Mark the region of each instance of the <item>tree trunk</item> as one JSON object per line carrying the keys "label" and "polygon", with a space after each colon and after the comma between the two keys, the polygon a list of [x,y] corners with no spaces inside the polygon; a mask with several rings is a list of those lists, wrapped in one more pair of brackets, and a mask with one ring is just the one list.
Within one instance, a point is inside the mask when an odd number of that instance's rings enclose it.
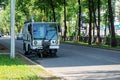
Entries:
{"label": "tree trunk", "polygon": [[111,45],[112,47],[116,47],[117,46],[117,42],[115,36],[115,32],[114,23],[113,12],[112,11],[111,0],[108,0],[108,5],[109,15],[109,19],[111,31]]}
{"label": "tree trunk", "polygon": [[97,42],[99,45],[100,41],[100,7],[101,3],[100,5],[100,0],[98,0],[98,20],[97,33]]}
{"label": "tree trunk", "polygon": [[[50,15],[49,18],[50,22],[52,20],[52,16]],[[49,14],[51,14],[52,14],[51,10],[49,10]]]}
{"label": "tree trunk", "polygon": [[107,30],[108,22],[108,13],[107,15],[108,11],[107,9],[106,12],[106,13],[104,17],[105,19],[105,25],[104,34],[104,38],[107,34]]}
{"label": "tree trunk", "polygon": [[55,8],[53,4],[53,0],[51,0],[51,5],[53,16],[53,21],[56,22],[56,17],[55,14],[56,16],[55,12]]}
{"label": "tree trunk", "polygon": [[92,43],[96,42],[95,41],[95,25],[93,21],[92,26],[92,34],[93,32],[92,37]]}
{"label": "tree trunk", "polygon": [[66,39],[67,30],[66,19],[66,0],[64,0],[64,42]]}
{"label": "tree trunk", "polygon": [[106,35],[107,26],[106,28],[107,25],[107,21],[106,19],[105,24],[104,34],[104,38]]}
{"label": "tree trunk", "polygon": [[78,13],[79,11],[78,18],[79,18],[78,21],[78,39],[80,42],[80,38],[81,28],[81,5],[80,0],[78,0],[79,9]]}
{"label": "tree trunk", "polygon": [[89,0],[89,37],[88,44],[91,45],[91,37],[92,39],[91,33],[92,21],[92,11],[91,4],[91,0]]}
{"label": "tree trunk", "polygon": [[95,30],[96,28],[94,27],[97,27],[96,16],[95,9],[95,5],[93,4],[95,4],[93,0],[92,0],[91,5],[92,3],[91,7],[92,5],[92,9],[93,15],[92,13],[93,17],[93,25],[92,23],[93,27],[93,31],[92,42],[96,41],[94,40],[95,38],[94,39],[95,34]]}

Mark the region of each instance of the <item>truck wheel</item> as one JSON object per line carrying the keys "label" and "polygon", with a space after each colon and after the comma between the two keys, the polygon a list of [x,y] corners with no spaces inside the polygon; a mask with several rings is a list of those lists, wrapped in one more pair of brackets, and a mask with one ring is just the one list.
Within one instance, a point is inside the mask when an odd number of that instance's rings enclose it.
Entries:
{"label": "truck wheel", "polygon": [[23,50],[25,50],[25,43],[23,41]]}
{"label": "truck wheel", "polygon": [[53,57],[56,57],[57,56],[56,51],[55,53],[51,53],[52,58]]}
{"label": "truck wheel", "polygon": [[28,55],[28,51],[26,51],[26,48],[24,54],[27,55]]}
{"label": "truck wheel", "polygon": [[24,54],[27,55],[28,55],[28,51],[26,51],[26,45],[24,43]]}
{"label": "truck wheel", "polygon": [[55,57],[57,56],[57,50],[55,48],[54,50],[50,50],[50,56]]}
{"label": "truck wheel", "polygon": [[28,46],[28,54],[32,53],[31,52],[31,49],[29,44]]}
{"label": "truck wheel", "polygon": [[43,58],[43,54],[41,53],[37,53],[37,54],[39,58]]}

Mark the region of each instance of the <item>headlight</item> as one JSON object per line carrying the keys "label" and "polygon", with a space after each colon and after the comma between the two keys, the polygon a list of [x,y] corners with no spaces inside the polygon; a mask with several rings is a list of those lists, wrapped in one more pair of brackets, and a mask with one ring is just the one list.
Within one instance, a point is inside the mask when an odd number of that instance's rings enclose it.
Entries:
{"label": "headlight", "polygon": [[58,44],[58,41],[57,40],[53,40],[52,43],[53,44]]}
{"label": "headlight", "polygon": [[34,41],[34,45],[36,46],[37,45],[37,41]]}
{"label": "headlight", "polygon": [[58,41],[56,39],[55,43],[58,44]]}

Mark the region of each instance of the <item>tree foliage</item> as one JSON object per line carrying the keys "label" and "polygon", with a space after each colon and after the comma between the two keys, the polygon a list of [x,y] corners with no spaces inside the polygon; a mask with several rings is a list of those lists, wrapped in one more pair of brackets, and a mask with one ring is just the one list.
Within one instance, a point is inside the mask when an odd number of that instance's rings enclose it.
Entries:
{"label": "tree foliage", "polygon": [[[80,38],[82,27],[83,29],[83,23],[88,24],[90,25],[89,30],[86,29],[86,35],[84,35],[89,37],[89,43],[90,45],[93,40],[91,38],[95,36],[94,31],[96,28],[97,32],[98,42],[100,42],[100,27],[101,25],[108,26],[113,24],[109,24],[108,21],[110,17],[108,14],[109,9],[108,6],[108,1],[110,0],[15,0],[15,18],[16,24],[15,22],[16,29],[16,33],[21,32],[22,30],[23,25],[25,21],[29,19],[34,17],[35,21],[40,21],[38,22],[45,21],[53,21],[60,22],[61,26],[63,30],[62,32],[62,36],[64,36],[65,40],[67,36],[72,36],[74,33],[74,36],[79,36],[79,38]],[[4,9],[3,10],[1,14],[0,12],[0,28],[4,27],[4,32],[9,32],[10,20],[10,0],[0,0],[0,7]],[[114,33],[110,27],[109,28],[110,32],[112,31],[113,33],[109,33],[113,35]],[[106,12],[102,14],[100,12]],[[112,2],[111,3],[112,5]]]}

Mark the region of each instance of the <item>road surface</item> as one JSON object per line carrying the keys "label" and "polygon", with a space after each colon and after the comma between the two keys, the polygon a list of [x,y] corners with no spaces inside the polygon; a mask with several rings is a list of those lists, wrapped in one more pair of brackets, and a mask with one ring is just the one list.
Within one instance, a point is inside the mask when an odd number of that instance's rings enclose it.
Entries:
{"label": "road surface", "polygon": [[[26,56],[28,57],[41,65],[46,68],[49,72],[54,74],[55,75],[59,77],[63,77],[64,79],[71,80],[105,80],[120,80],[120,51],[105,50],[103,49],[93,48],[81,46],[71,45],[65,44],[61,44],[57,54],[58,56],[59,57],[55,57],[43,58],[44,59],[39,58],[35,55],[31,54],[32,55]],[[22,41],[20,40],[16,40],[16,51],[23,53],[22,46]],[[1,37],[0,42],[8,47],[10,46],[10,42],[9,38],[2,38]]]}

